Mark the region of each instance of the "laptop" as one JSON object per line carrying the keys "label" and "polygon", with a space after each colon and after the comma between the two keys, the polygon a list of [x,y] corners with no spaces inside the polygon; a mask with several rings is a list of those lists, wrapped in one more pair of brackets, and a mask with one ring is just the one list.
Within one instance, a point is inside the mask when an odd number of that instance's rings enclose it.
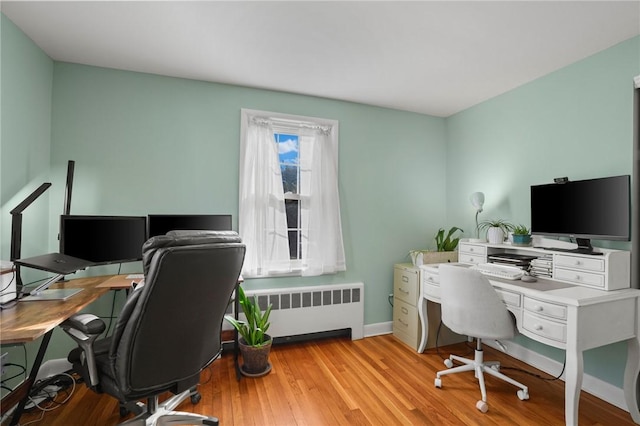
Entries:
{"label": "laptop", "polygon": [[60,279],[64,275],[71,274],[84,269],[96,263],[59,253],[51,253],[24,259],[15,260],[14,264],[35,269],[56,273],[58,275],[19,300],[23,301],[56,300],[65,300],[83,290],[81,289],[47,289],[47,287]]}
{"label": "laptop", "polygon": [[59,253],[50,253],[48,254],[42,255],[24,259],[14,260],[14,263],[18,265],[64,275],[70,274],[94,265],[96,263]]}

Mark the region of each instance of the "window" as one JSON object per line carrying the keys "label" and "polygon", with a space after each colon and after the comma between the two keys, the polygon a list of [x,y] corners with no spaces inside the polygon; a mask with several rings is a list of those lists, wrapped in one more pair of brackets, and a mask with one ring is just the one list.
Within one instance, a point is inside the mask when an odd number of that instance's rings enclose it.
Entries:
{"label": "window", "polygon": [[282,178],[283,186],[289,248],[290,260],[302,260],[302,246],[301,211],[300,195],[298,191],[300,176],[299,145],[299,137],[297,134],[285,133],[278,133],[275,129],[274,137],[278,148],[280,169]]}
{"label": "window", "polygon": [[337,175],[338,167],[338,123],[335,121],[242,109],[241,117],[240,187],[239,208],[239,232],[247,247],[243,272],[245,277],[258,277],[284,275],[318,275],[346,270],[342,237]]}

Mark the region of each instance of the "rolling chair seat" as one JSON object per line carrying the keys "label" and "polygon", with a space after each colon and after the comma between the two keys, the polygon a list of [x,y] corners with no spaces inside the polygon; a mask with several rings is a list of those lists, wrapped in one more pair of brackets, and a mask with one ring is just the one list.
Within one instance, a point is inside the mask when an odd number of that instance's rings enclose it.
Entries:
{"label": "rolling chair seat", "polygon": [[[519,388],[517,395],[520,400],[529,399],[528,387],[503,374],[499,370],[499,362],[484,362],[482,346],[482,339],[493,339],[504,351],[504,347],[498,339],[512,339],[515,334],[515,327],[512,319],[506,307],[486,277],[477,271],[460,266],[452,265],[439,265],[440,277],[442,320],[444,324],[456,333],[476,338],[476,346],[474,360],[452,355],[444,362],[448,369],[436,372],[435,387],[442,388],[441,376],[469,371],[474,371],[479,383],[482,398],[475,405],[483,413],[488,411],[486,388],[484,378],[485,373],[507,382]],[[460,362],[461,366],[453,367],[453,361]]]}
{"label": "rolling chair seat", "polygon": [[[222,350],[221,334],[223,319],[232,294],[237,285],[244,258],[245,248],[236,232],[228,231],[172,231],[166,235],[151,238],[143,246],[143,266],[145,281],[130,293],[118,318],[112,335],[103,339],[98,339],[105,329],[104,322],[91,314],[77,314],[63,323],[62,328],[80,346],[70,352],[68,358],[89,387],[96,392],[108,394],[118,399],[122,406],[139,415],[121,424],[161,425],[170,424],[195,424],[218,425],[218,418],[192,413],[173,411],[189,395],[194,403],[200,399],[197,389],[201,371],[218,358]],[[168,391],[175,394],[160,405],[158,396]],[[148,400],[146,405],[137,402],[142,399]]]}

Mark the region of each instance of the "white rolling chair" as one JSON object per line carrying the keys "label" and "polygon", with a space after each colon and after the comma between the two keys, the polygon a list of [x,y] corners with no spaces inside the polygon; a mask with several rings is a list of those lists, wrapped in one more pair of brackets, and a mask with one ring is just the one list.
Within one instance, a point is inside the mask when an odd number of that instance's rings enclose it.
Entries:
{"label": "white rolling chair", "polygon": [[[435,382],[435,387],[442,388],[441,376],[467,371],[475,371],[475,376],[479,382],[482,399],[476,403],[476,407],[483,413],[487,412],[486,392],[484,372],[520,388],[517,392],[517,396],[521,400],[529,399],[528,387],[499,372],[499,362],[485,362],[483,358],[483,352],[481,344],[482,339],[492,339],[497,341],[500,347],[505,348],[497,339],[512,339],[515,334],[515,327],[512,319],[506,307],[486,277],[477,271],[462,266],[448,265],[439,265],[440,277],[442,322],[456,333],[476,338],[477,342],[474,360],[452,355],[444,363],[449,369],[437,372]],[[454,360],[464,365],[452,368]]]}

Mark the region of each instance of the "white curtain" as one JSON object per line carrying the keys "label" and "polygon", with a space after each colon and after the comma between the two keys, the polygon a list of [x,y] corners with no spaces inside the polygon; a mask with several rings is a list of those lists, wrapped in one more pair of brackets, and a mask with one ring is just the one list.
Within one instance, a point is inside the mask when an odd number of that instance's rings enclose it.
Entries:
{"label": "white curtain", "polygon": [[245,129],[240,153],[239,232],[246,246],[243,274],[247,276],[261,276],[277,271],[284,273],[288,272],[290,265],[287,229],[283,187],[278,155],[278,149],[270,121],[243,114]]}
{"label": "white curtain", "polygon": [[341,226],[338,181],[337,129],[333,126],[329,127],[302,128],[300,132],[301,189],[302,230],[303,236],[302,246],[303,258],[302,276],[312,276],[333,273],[346,270],[345,258]]}
{"label": "white curtain", "polygon": [[[312,276],[338,272],[346,270],[340,215],[338,184],[338,124],[319,124],[306,117],[286,116],[259,111],[243,110],[240,161],[239,233],[247,247],[243,271],[245,277],[254,277],[293,274]],[[300,205],[302,260],[290,259],[284,193],[277,145],[274,135],[274,128],[277,133],[289,131],[298,135],[299,145],[300,177],[298,184]]]}

